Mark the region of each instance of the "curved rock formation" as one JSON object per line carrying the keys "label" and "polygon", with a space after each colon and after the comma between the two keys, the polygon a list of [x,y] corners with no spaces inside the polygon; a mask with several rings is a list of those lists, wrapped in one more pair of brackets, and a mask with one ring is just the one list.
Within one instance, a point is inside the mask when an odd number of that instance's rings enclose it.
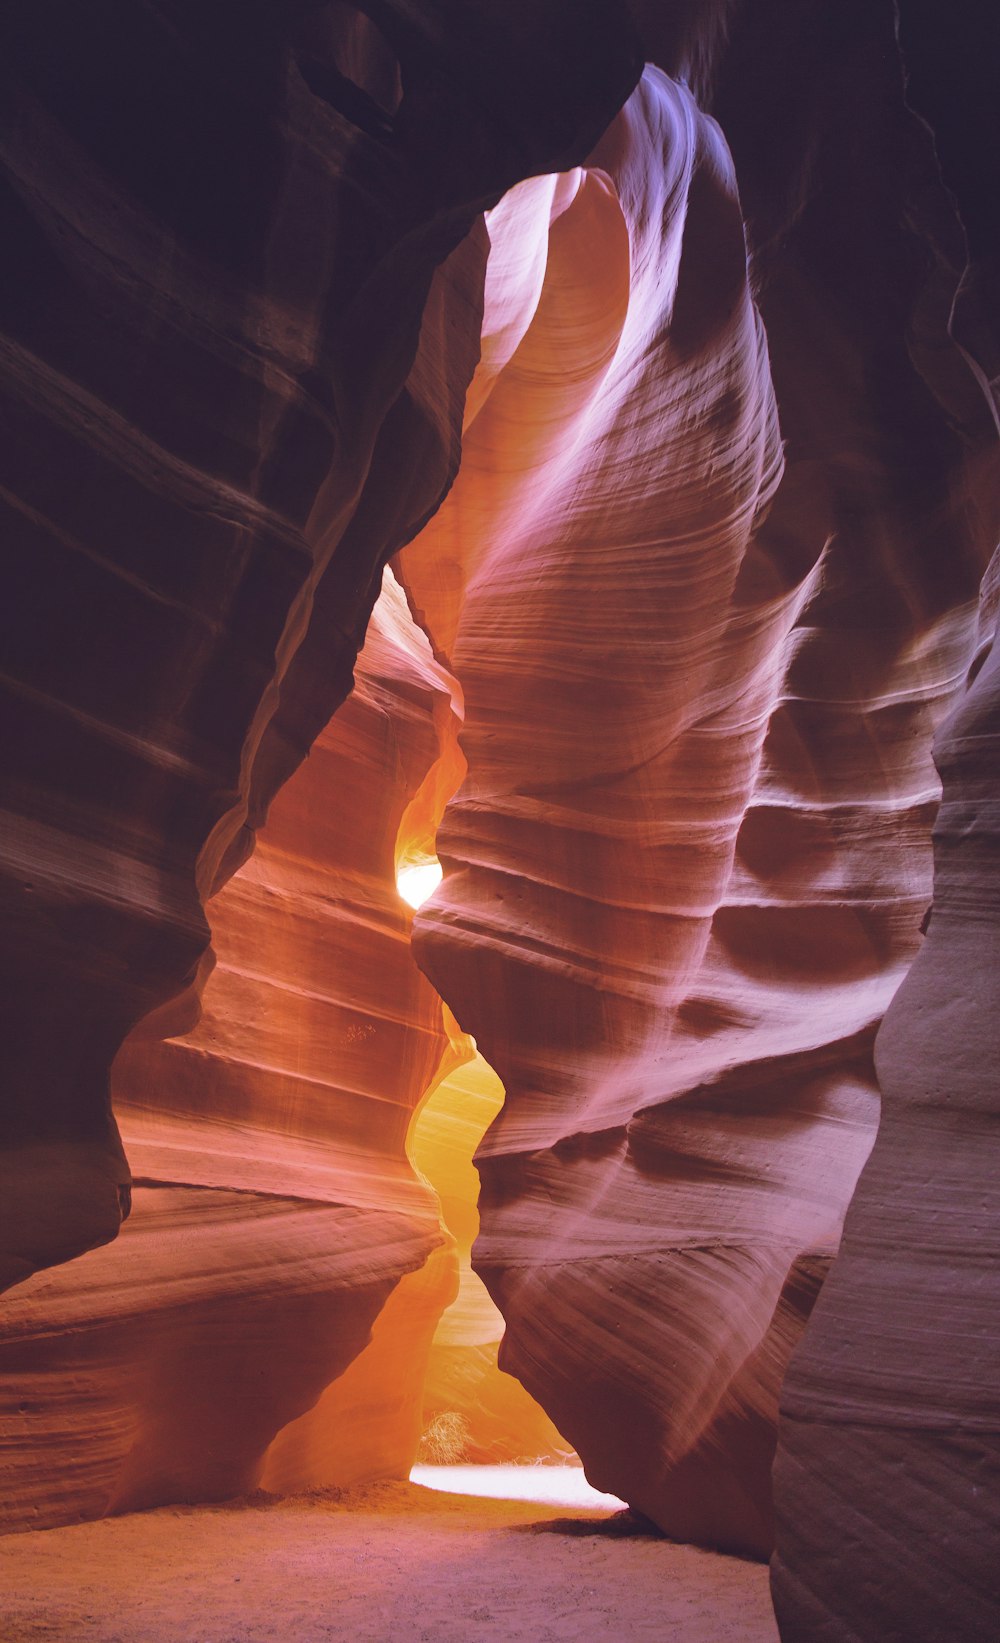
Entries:
{"label": "curved rock formation", "polygon": [[157,5],[70,7],[46,1],[5,12],[0,47],[4,77],[3,508],[11,580],[3,603],[4,913],[4,1194],[17,1199],[0,1268],[5,1284],[116,1234],[129,1179],[109,1106],[108,1067],[130,1028],[193,981],[208,937],[202,898],[243,860],[268,803],[344,696],[386,558],[435,508],[457,467],[460,411],[477,346],[483,251],[473,239],[431,291],[431,281],[488,203],[528,171],[579,161],[636,79],[638,50],[611,0],[591,5],[583,27],[566,0],[497,6],[490,0],[369,0],[369,4]]}
{"label": "curved rock formation", "polygon": [[[419,920],[422,962],[503,1079],[508,1100],[481,1153],[484,1222],[476,1259],[508,1320],[503,1360],[540,1399],[583,1456],[593,1479],[662,1521],[666,1516],[662,1476],[702,1432],[735,1372],[765,1333],[796,1250],[775,1233],[773,1252],[711,1255],[711,1171],[665,1226],[657,1207],[654,1114],[645,1114],[641,1160],[627,1132],[638,1110],[667,1094],[672,1024],[706,948],[706,909],[720,898],[781,664],[780,641],[805,595],[771,580],[743,610],[734,590],[752,531],[781,473],[764,338],[747,293],[742,228],[723,143],[684,91],[651,74],[595,157],[595,166],[554,197],[541,258],[522,252],[540,217],[530,195],[503,261],[524,269],[522,339],[466,434],[462,473],[447,505],[401,559],[410,598],[465,690],[468,781],[447,814],[439,848],[450,877]],[[657,1385],[645,1365],[679,1358],[715,1269],[740,1298],[744,1322],[731,1336],[708,1319],[698,1356],[718,1368]],[[674,1322],[644,1344],[650,1306],[663,1308],[674,1282]],[[691,1065],[701,1041],[680,1026]],[[490,221],[503,252],[505,219]]]}
{"label": "curved rock formation", "polygon": [[[860,34],[875,135],[891,146],[865,186],[853,154],[838,167],[827,129],[821,163],[789,142],[785,192],[774,190],[774,156],[748,155],[749,218],[772,359],[748,293],[741,213],[725,144],[685,91],[651,72],[584,171],[561,185],[525,184],[492,218],[483,365],[472,388],[461,475],[439,514],[400,558],[412,604],[465,691],[467,777],[438,837],[446,883],[417,920],[420,961],[503,1080],[508,1097],[480,1152],[483,1228],[474,1257],[508,1323],[501,1361],[533,1392],[583,1457],[594,1484],[623,1496],[672,1534],[766,1555],[771,1543],[770,1471],[781,1375],[828,1266],[877,1119],[873,1034],[914,953],[930,887],[929,830],[937,793],[929,743],[966,670],[985,530],[967,507],[982,472],[983,417],[972,382],[944,356],[950,220],[927,138],[904,108],[898,69],[881,67],[885,16]],[[825,284],[819,268],[852,211],[884,212],[902,153],[925,237],[893,219]],[[749,26],[734,33],[717,99],[738,152],[749,143],[749,110],[733,89],[764,48]],[[812,50],[817,80],[845,72],[843,58],[821,59],[822,35]],[[861,296],[873,242],[885,284]],[[786,444],[784,476],[770,381],[773,369]]]}
{"label": "curved rock formation", "polygon": [[355,690],[275,801],[253,857],[210,905],[216,966],[205,987],[201,1020],[188,1034],[161,1042],[147,1027],[130,1035],[113,1068],[115,1106],[135,1176],[134,1212],[119,1242],[18,1286],[0,1313],[0,1385],[6,1393],[4,1522],[37,1526],[170,1500],[225,1497],[257,1483],[280,1490],[407,1474],[419,1441],[424,1367],[435,1324],[457,1287],[454,1245],[439,1222],[437,1198],[413,1175],[404,1150],[412,1115],[449,1048],[438,998],[411,960],[408,911],[395,890],[395,851],[401,819],[440,753],[441,708],[450,713],[450,691],[389,577],[359,660]]}
{"label": "curved rock formation", "polygon": [[947,1635],[982,1643],[996,1636],[1000,1591],[996,1549],[1000,1523],[1000,1418],[996,1373],[1000,1303],[1000,1209],[995,1162],[997,1094],[983,1074],[1000,1052],[1000,937],[996,873],[1000,859],[997,782],[1000,765],[1000,645],[996,644],[1000,559],[985,590],[980,671],[936,740],[944,796],[935,829],[934,903],[926,941],[887,1014],[875,1047],[884,1107],[878,1138],[848,1214],[843,1247],[783,1392],[781,1438],[776,1476],[780,1529],[771,1582],[783,1639],[931,1643]]}
{"label": "curved rock formation", "polygon": [[[392,866],[429,863],[440,812],[459,775],[453,720],[464,692],[466,776],[439,833],[447,881],[415,923],[421,963],[507,1088],[485,1141],[478,1266],[507,1322],[502,1356],[605,1486],[676,1535],[762,1555],[768,1548],[778,1386],[829,1267],[876,1119],[875,1032],[915,953],[931,888],[932,738],[960,696],[976,642],[976,590],[998,536],[996,105],[987,88],[997,33],[984,7],[965,33],[918,0],[587,0],[379,0],[67,7],[43,0],[5,12],[3,431],[0,484],[10,567],[2,601],[0,903],[4,916],[0,1285],[17,1283],[0,1334],[12,1521],[52,1521],[162,1499],[341,1481],[403,1468],[417,1440],[424,1373],[430,1415],[459,1417],[464,1450],[487,1457],[559,1444],[494,1365],[497,1315],[466,1285],[432,1348],[433,1319],[454,1290],[455,1250],[403,1146],[437,1155],[445,1210],[463,1250],[476,1230],[457,1140],[498,1097],[413,966]],[[988,1562],[997,1428],[986,1362],[994,1281],[983,1079],[992,997],[996,649],[938,743],[946,788],[931,935],[878,1041],[887,1115],[835,1269],[787,1385],[775,1589],[787,1640],[991,1638],[998,1596]],[[391,592],[373,630],[357,693],[338,717],[386,561],[395,554],[436,663]],[[940,1537],[963,1588],[932,1590],[930,1503],[940,1497],[955,1525]],[[131,1181],[110,1105],[110,1066],[136,1180],[136,1217],[115,1245]],[[608,129],[638,73],[637,26],[657,63]],[[220,962],[209,979],[207,903]]]}
{"label": "curved rock formation", "polygon": [[[875,1046],[884,1109],[877,1140],[846,1219],[841,1253],[785,1384],[776,1470],[777,1544],[771,1582],[782,1636],[790,1643],[929,1643],[947,1635],[987,1643],[1000,1625],[998,1432],[996,1314],[1000,1255],[991,1150],[997,1115],[991,1084],[998,979],[995,890],[998,855],[996,808],[1000,682],[997,639],[998,563],[995,555],[981,589],[977,651],[966,691],[939,732],[934,751],[944,791],[934,831],[934,897],[925,919],[926,941],[887,1014]],[[995,417],[1000,360],[997,337],[1000,224],[996,103],[984,80],[1000,46],[997,17],[979,8],[959,33],[939,10],[899,1],[896,14],[908,102],[929,125],[944,179],[960,212],[959,279],[947,282],[948,329]],[[989,545],[1000,531],[996,442],[970,438],[971,456],[960,492],[973,539]],[[941,349],[953,387],[961,380]]]}

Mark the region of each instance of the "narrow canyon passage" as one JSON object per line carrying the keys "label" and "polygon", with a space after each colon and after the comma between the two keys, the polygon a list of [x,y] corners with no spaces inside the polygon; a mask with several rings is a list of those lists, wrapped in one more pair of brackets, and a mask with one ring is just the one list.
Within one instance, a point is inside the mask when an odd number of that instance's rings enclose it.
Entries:
{"label": "narrow canyon passage", "polygon": [[0,1292],[0,1643],[626,1642],[993,1643],[1000,1637],[998,1041],[1000,1026],[1000,8],[919,0],[35,0],[0,15]]}

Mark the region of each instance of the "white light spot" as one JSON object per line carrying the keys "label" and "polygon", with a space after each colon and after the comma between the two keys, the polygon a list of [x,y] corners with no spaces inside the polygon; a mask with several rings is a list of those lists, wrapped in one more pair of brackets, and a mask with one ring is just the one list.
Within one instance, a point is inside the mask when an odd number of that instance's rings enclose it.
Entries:
{"label": "white light spot", "polygon": [[417,1465],[411,1470],[410,1481],[427,1488],[470,1496],[529,1501],[545,1505],[612,1512],[624,1509],[627,1503],[614,1496],[597,1491],[588,1483],[582,1468],[542,1465],[508,1465],[497,1466],[445,1466]]}
{"label": "white light spot", "polygon": [[426,901],[442,880],[443,872],[440,862],[434,858],[433,860],[402,866],[397,871],[397,888],[400,895],[412,908],[417,909]]}

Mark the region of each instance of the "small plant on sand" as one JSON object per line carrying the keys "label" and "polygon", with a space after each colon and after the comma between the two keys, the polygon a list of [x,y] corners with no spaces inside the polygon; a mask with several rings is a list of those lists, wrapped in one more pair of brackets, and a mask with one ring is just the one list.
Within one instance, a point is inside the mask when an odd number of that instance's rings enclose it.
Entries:
{"label": "small plant on sand", "polygon": [[433,1417],[421,1438],[417,1458],[419,1463],[427,1465],[454,1465],[462,1463],[468,1454],[470,1435],[468,1423],[465,1417],[457,1411],[440,1411]]}

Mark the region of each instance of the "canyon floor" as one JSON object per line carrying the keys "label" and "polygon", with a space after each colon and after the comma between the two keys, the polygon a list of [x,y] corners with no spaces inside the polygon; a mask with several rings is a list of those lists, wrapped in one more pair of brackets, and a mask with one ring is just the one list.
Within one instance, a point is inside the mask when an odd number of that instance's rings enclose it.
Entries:
{"label": "canyon floor", "polygon": [[[576,1504],[585,1497],[580,1473],[567,1492],[568,1506],[544,1500],[447,1493],[411,1481],[278,1501],[258,1497],[217,1507],[172,1507],[60,1529],[8,1537],[0,1542],[0,1635],[5,1643],[316,1643],[333,1638],[365,1643],[471,1643],[482,1638],[524,1643],[654,1640],[663,1643],[777,1643],[765,1567],[671,1543],[647,1533],[613,1504]],[[554,1495],[554,1469],[506,1468],[487,1480],[487,1488]],[[463,1480],[441,1475],[451,1490]]]}

